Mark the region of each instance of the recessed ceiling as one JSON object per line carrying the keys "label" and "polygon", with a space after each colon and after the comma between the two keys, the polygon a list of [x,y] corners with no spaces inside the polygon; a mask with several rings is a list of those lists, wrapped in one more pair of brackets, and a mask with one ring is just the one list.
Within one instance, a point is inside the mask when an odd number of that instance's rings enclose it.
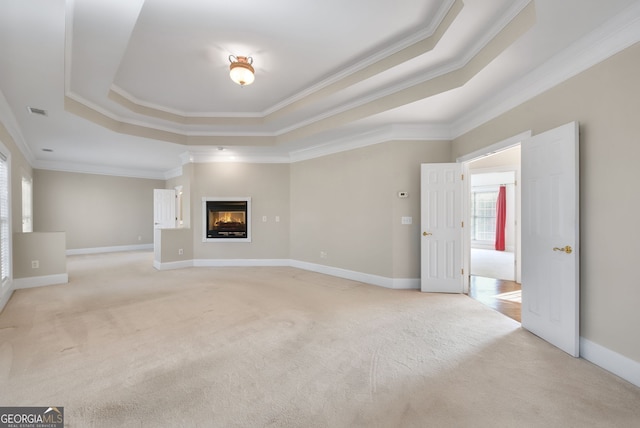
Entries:
{"label": "recessed ceiling", "polygon": [[[478,121],[491,104],[495,110],[506,93],[532,81],[545,67],[566,68],[558,59],[579,52],[580,42],[602,40],[612,31],[620,31],[640,16],[638,1],[628,0],[535,0],[368,0],[327,0],[320,2],[245,0],[241,2],[175,0],[32,0],[7,2],[0,17],[0,116],[34,167],[159,177],[196,153],[210,161],[221,154],[219,147],[233,148],[234,153],[251,160],[286,161],[342,147],[355,140],[452,138]],[[241,87],[229,80],[229,55],[253,56],[257,79],[251,86]],[[48,116],[29,115],[28,105],[47,111]]]}

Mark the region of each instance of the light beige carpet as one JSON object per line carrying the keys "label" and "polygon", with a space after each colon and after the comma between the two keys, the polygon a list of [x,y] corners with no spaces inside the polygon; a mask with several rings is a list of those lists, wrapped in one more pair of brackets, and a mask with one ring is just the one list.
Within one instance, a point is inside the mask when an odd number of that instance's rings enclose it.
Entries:
{"label": "light beige carpet", "polygon": [[481,276],[483,277],[514,281],[515,277],[514,253],[506,251],[498,251],[486,249],[472,248],[470,254],[470,265],[471,275]]}
{"label": "light beige carpet", "polygon": [[640,389],[585,361],[570,357],[520,328],[518,323],[463,295],[422,294],[416,291],[395,291],[290,268],[195,268],[160,272],[152,269],[152,254],[143,252],[71,257],[68,264],[70,284],[16,291],[0,317],[0,405],[64,406],[68,427],[466,427],[636,427],[640,421]]}

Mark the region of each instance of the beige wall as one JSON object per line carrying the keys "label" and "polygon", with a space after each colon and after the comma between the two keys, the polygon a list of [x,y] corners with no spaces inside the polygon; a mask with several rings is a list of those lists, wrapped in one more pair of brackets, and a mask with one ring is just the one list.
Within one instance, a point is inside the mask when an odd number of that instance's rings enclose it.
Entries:
{"label": "beige wall", "polygon": [[[448,142],[414,142],[394,141],[291,164],[291,198],[292,204],[291,259],[392,278],[419,278],[419,212],[420,164],[426,162],[447,162],[450,156],[450,148]],[[413,225],[401,225],[401,216],[413,217]],[[399,191],[407,191],[411,197],[401,200],[397,195]]]}
{"label": "beige wall", "polygon": [[[191,174],[191,214],[195,259],[289,259],[290,206],[289,185],[289,164],[214,163],[191,165],[193,172],[188,169],[184,172]],[[202,197],[220,197],[218,196],[239,197],[251,197],[252,211],[252,242],[202,242],[202,218],[203,214]],[[262,221],[263,216],[267,216],[267,222]],[[274,221],[276,216],[280,218],[279,222]]]}
{"label": "beige wall", "polygon": [[65,231],[67,239],[67,249],[80,249],[149,244],[153,243],[153,188],[165,188],[165,180],[157,180],[120,177],[41,170],[34,170],[34,231],[42,232]]}
{"label": "beige wall", "polygon": [[[14,278],[24,278],[53,275],[66,274],[66,241],[64,232],[53,232],[43,233],[36,232],[32,233],[15,233],[13,237],[13,256]],[[38,267],[34,268],[31,261],[38,261]]]}
{"label": "beige wall", "polygon": [[637,44],[457,139],[453,143],[453,159],[530,129],[536,134],[575,120],[580,122],[581,298],[581,336],[636,361],[640,361],[640,345],[637,328],[640,324],[640,291],[636,272],[640,250],[640,232],[637,225],[640,208],[640,193],[635,189],[640,179],[640,169],[637,164],[640,157],[640,44]]}

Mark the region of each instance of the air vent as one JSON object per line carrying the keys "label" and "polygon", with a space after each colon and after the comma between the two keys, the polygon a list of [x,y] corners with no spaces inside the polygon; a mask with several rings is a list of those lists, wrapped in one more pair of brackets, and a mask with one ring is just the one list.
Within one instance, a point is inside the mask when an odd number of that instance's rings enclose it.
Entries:
{"label": "air vent", "polygon": [[47,112],[46,110],[32,107],[28,107],[28,111],[32,114],[40,115],[43,116],[47,116]]}

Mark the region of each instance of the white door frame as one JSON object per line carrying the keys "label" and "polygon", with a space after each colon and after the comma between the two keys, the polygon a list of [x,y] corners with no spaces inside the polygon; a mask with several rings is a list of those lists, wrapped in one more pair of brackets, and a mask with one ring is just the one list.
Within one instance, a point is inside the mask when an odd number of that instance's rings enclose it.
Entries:
{"label": "white door frame", "polygon": [[[470,225],[470,220],[471,216],[470,209],[470,202],[467,196],[471,193],[470,184],[469,162],[494,154],[498,152],[518,145],[523,141],[532,137],[532,131],[529,130],[488,146],[480,149],[456,159],[456,161],[463,164],[463,172],[465,179],[463,183],[463,193],[466,195],[463,201],[463,216],[466,225]],[[463,292],[469,294],[470,262],[470,257],[471,241],[470,234],[465,231],[463,241],[463,266],[465,274],[464,277]],[[520,255],[520,237],[517,231],[516,242],[516,254]],[[516,230],[519,230],[520,219],[518,217]],[[518,170],[516,178],[518,184],[520,179]]]}

